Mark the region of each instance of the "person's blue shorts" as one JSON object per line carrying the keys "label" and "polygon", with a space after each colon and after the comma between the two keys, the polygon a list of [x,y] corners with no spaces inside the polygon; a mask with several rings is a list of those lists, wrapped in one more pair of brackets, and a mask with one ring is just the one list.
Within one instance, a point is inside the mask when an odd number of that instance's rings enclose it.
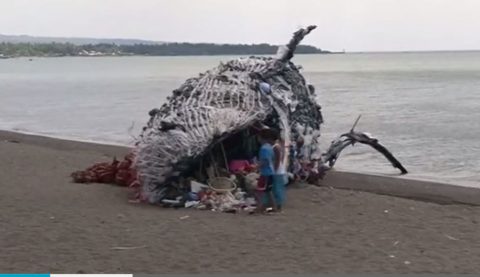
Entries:
{"label": "person's blue shorts", "polygon": [[[285,198],[285,192],[287,181],[287,176],[286,174],[284,175],[273,175],[272,182],[272,190],[276,203],[276,205],[280,206],[283,205]],[[269,203],[269,196],[270,195],[266,194],[263,197],[263,201],[264,205],[268,205]]]}

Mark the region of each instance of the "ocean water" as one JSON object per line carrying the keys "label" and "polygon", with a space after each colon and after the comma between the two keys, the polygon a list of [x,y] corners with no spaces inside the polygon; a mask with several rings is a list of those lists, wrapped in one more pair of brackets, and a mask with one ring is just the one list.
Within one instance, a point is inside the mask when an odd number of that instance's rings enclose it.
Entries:
{"label": "ocean water", "polygon": [[[459,185],[480,186],[480,52],[427,52],[423,53],[393,53],[326,55],[299,55],[294,58],[295,63],[301,65],[308,82],[315,86],[324,117],[322,145],[326,148],[332,139],[349,130],[358,115],[363,115],[356,130],[369,132],[379,139],[405,166],[410,172],[409,177],[454,183]],[[221,61],[237,57],[217,56],[203,57],[102,57],[86,58],[74,57],[52,58],[24,58],[0,60],[0,129],[42,134],[57,137],[120,144],[130,144],[148,118],[147,111],[161,105],[167,96],[186,79],[215,66]],[[393,175],[397,173],[382,156],[367,146],[358,145],[345,151],[337,162],[336,168],[352,171]]]}

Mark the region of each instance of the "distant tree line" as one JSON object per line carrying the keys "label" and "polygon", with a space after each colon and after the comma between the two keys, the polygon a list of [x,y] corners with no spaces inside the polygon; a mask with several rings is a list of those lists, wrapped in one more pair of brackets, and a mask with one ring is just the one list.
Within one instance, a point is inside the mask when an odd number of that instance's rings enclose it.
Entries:
{"label": "distant tree line", "polygon": [[[223,44],[201,43],[176,43],[154,44],[137,44],[131,45],[99,44],[76,45],[69,43],[6,43],[0,43],[0,55],[13,57],[24,56],[93,56],[116,55],[133,55],[156,56],[177,56],[200,55],[270,55],[276,53],[278,46],[266,44]],[[296,53],[304,54],[323,53],[329,53],[313,46],[305,45],[301,45],[297,48]]]}

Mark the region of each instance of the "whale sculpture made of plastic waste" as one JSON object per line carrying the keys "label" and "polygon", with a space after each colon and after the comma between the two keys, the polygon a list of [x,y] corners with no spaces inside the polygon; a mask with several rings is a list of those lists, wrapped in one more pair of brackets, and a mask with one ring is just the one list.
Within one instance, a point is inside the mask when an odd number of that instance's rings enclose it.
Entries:
{"label": "whale sculpture made of plastic waste", "polygon": [[[280,130],[287,146],[299,136],[303,137],[304,143],[310,150],[307,159],[313,163],[312,171],[320,173],[329,168],[322,159],[319,146],[320,128],[323,120],[320,106],[317,102],[314,87],[308,84],[297,67],[291,60],[296,48],[305,36],[317,27],[310,26],[296,31],[288,44],[280,48],[275,57],[253,57],[240,58],[229,61],[186,81],[168,98],[166,103],[158,109],[150,110],[150,119],[136,142],[134,166],[141,184],[143,197],[152,203],[157,203],[166,197],[166,191],[170,188],[178,186],[178,177],[192,166],[192,162],[207,154],[212,147],[228,137],[257,123],[275,127]],[[336,148],[340,151],[345,147],[337,147],[330,152],[328,157],[337,158]]]}

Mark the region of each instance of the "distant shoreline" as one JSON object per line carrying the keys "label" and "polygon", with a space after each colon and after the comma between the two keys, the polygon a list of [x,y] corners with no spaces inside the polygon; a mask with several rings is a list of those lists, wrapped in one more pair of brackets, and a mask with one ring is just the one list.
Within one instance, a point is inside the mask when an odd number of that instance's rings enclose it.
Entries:
{"label": "distant shoreline", "polygon": [[[261,54],[256,53],[244,54],[228,54],[220,53],[218,54],[187,54],[165,55],[149,55],[127,54],[121,54],[111,55],[107,54],[91,55],[31,55],[27,56],[23,55],[13,56],[1,56],[0,54],[0,59],[30,58],[51,58],[74,57],[90,58],[101,57],[184,57],[207,56],[272,56],[276,54],[265,54],[261,53]],[[297,53],[294,55],[330,55],[347,54],[343,52],[323,52],[321,53]]]}
{"label": "distant shoreline", "polygon": [[[111,57],[115,58],[116,57],[120,58],[129,57],[204,57],[227,56],[273,56],[276,54],[202,54],[193,54],[189,55],[97,55],[93,56],[71,55],[67,55],[61,56],[57,55],[43,56],[15,56],[1,57],[0,55],[0,60],[5,59],[17,59],[50,58],[100,58]],[[336,52],[332,52],[328,53],[296,53],[295,56],[310,55],[335,55],[346,54],[348,53]]]}
{"label": "distant shoreline", "polygon": [[[59,43],[55,42],[47,43],[22,43],[0,42],[0,58],[25,57],[40,57],[85,56],[89,57],[96,56],[187,56],[234,55],[273,55],[277,53],[279,46],[267,44],[224,44],[202,43],[179,43],[149,44],[140,44],[128,45],[103,43],[95,44],[76,45],[71,43]],[[296,47],[296,54],[329,54],[333,52],[320,49],[316,47],[308,45],[300,45]]]}
{"label": "distant shoreline", "polygon": [[[256,53],[242,54],[226,54],[222,53],[216,54],[186,54],[164,55],[146,55],[132,54],[102,55],[94,55],[90,56],[86,55],[44,55],[22,56],[5,56],[0,53],[0,60],[6,59],[25,58],[50,58],[73,57],[141,57],[191,57],[222,56],[254,56],[252,55],[261,56],[272,56],[276,54],[260,54]],[[295,53],[295,55],[340,55],[344,54],[355,55],[363,55],[361,54],[370,55],[395,54],[417,54],[440,53],[467,53],[480,52],[480,50],[424,50],[420,51],[415,50],[411,51],[374,51],[370,52],[358,51],[347,52],[331,51],[327,51],[319,53]]]}

